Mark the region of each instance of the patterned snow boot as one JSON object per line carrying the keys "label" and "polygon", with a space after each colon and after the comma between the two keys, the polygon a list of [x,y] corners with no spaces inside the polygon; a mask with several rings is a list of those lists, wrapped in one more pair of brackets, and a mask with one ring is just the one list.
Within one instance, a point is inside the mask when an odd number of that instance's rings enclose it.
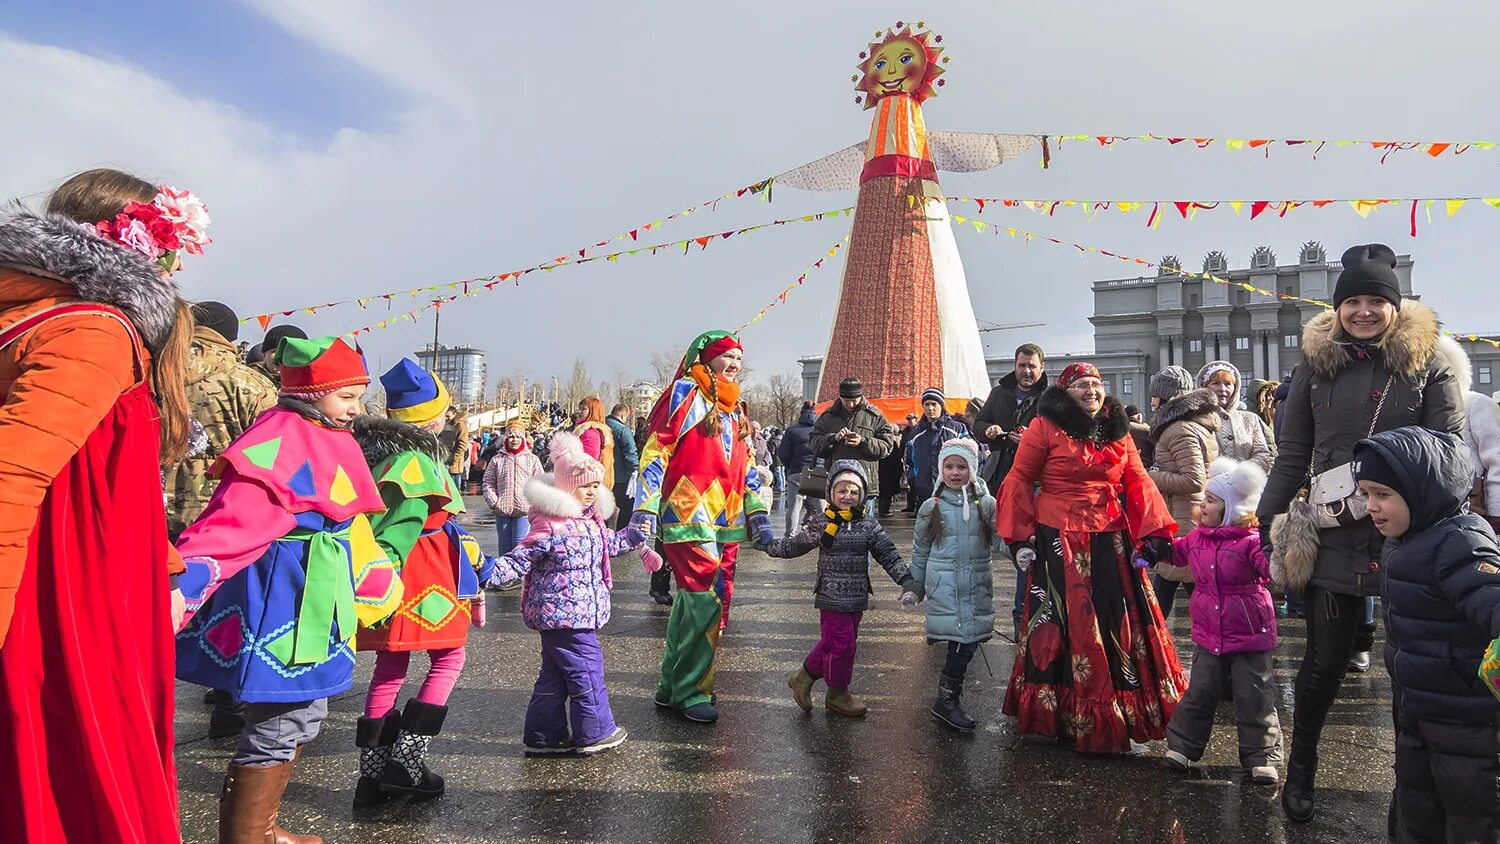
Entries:
{"label": "patterned snow boot", "polygon": [[966,732],[973,731],[976,727],[976,722],[964,712],[960,704],[963,679],[941,674],[938,695],[930,713],[940,721],[957,730]]}
{"label": "patterned snow boot", "polygon": [[356,744],[360,749],[360,774],[355,791],[353,802],[356,808],[376,806],[392,798],[381,787],[381,780],[387,767],[400,727],[399,715],[393,711],[380,718],[360,717],[357,723]]}
{"label": "patterned snow boot", "polygon": [[424,765],[431,739],[440,733],[448,707],[429,704],[414,698],[409,700],[399,719],[399,733],[392,747],[389,761],[381,775],[381,787],[387,794],[409,796],[415,800],[426,800],[441,796],[445,789],[444,779]]}

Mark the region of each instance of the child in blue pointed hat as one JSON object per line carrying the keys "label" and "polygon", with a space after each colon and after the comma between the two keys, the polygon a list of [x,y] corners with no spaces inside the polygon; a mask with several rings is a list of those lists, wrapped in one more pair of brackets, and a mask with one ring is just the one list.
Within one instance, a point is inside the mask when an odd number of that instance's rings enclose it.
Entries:
{"label": "child in blue pointed hat", "polygon": [[[444,469],[437,436],[452,400],[441,380],[407,358],[379,377],[387,397],[386,418],[360,416],[353,427],[387,511],[371,520],[376,542],[399,567],[404,599],[388,625],[360,632],[358,649],[376,651],[374,672],[356,734],[361,773],[354,793],[355,806],[373,806],[400,795],[425,800],[443,794],[444,780],[425,765],[428,746],[444,725],[448,698],[463,668],[468,627],[484,625],[481,579],[488,562],[474,538],[455,521],[464,508],[461,495]],[[399,712],[396,706],[409,666],[412,651],[426,650],[432,664],[417,693]]]}

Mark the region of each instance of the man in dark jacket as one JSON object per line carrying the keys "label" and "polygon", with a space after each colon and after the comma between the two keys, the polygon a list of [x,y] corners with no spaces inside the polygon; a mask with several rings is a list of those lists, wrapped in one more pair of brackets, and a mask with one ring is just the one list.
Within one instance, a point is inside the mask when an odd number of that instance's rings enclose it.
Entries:
{"label": "man in dark jacket", "polygon": [[[1013,372],[1003,377],[992,390],[975,421],[975,438],[992,451],[983,468],[989,469],[984,478],[992,494],[997,494],[1013,463],[1022,432],[1035,418],[1038,399],[1049,385],[1042,347],[1032,343],[1025,343],[1016,348]],[[1012,609],[1013,627],[1017,639],[1026,595],[1026,576],[1018,572]]]}
{"label": "man in dark jacket", "polygon": [[1455,436],[1418,427],[1404,427],[1374,435],[1354,446],[1354,475],[1369,498],[1368,514],[1386,540],[1383,548],[1385,606],[1387,615],[1385,661],[1393,686],[1396,785],[1390,812],[1390,828],[1395,842],[1500,841],[1500,703],[1478,675],[1487,646],[1500,635],[1500,547],[1485,521],[1465,508],[1473,477],[1467,446]]}
{"label": "man in dark jacket", "polygon": [[867,492],[871,498],[879,496],[877,464],[897,446],[898,438],[895,428],[887,422],[883,414],[864,399],[862,385],[857,378],[847,378],[840,383],[838,400],[817,419],[810,441],[813,456],[831,465],[833,461],[848,459],[859,461],[871,485]]}
{"label": "man in dark jacket", "polygon": [[798,492],[804,472],[813,465],[814,457],[810,443],[817,417],[814,404],[808,400],[803,403],[798,421],[786,429],[777,448],[777,458],[784,467],[787,475],[786,496],[786,519],[785,536],[794,533],[800,524],[804,499]]}
{"label": "man in dark jacket", "polygon": [[937,485],[939,472],[938,457],[943,447],[951,440],[970,437],[970,432],[962,421],[948,413],[943,393],[936,388],[929,388],[921,396],[924,414],[913,435],[905,446],[907,480],[918,503],[932,496]]}
{"label": "man in dark jacket", "polygon": [[617,507],[616,529],[624,528],[633,512],[633,496],[626,493],[638,470],[639,458],[632,431],[626,422],[631,412],[626,404],[616,404],[605,421],[612,434],[615,484],[613,491]]}
{"label": "man in dark jacket", "polygon": [[1035,344],[1027,343],[1016,348],[1013,372],[1005,375],[991,391],[975,421],[976,440],[990,448],[993,456],[987,463],[990,470],[984,479],[993,494],[998,491],[1013,462],[1021,433],[1035,418],[1037,399],[1048,386],[1043,350]]}

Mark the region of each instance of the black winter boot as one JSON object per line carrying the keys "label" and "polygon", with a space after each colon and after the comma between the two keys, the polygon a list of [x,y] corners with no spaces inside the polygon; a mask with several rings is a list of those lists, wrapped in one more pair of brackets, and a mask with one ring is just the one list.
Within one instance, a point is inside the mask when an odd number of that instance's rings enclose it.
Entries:
{"label": "black winter boot", "polygon": [[1284,813],[1289,820],[1299,823],[1309,823],[1315,814],[1314,791],[1314,781],[1318,760],[1316,744],[1309,740],[1300,740],[1294,731],[1292,746],[1289,757],[1281,799]]}
{"label": "black winter boot", "polygon": [[208,734],[209,738],[214,739],[238,736],[245,726],[245,705],[228,692],[220,690],[210,692],[214,697],[210,714]]}
{"label": "black winter boot", "polygon": [[414,800],[425,800],[441,796],[445,789],[443,778],[426,767],[425,760],[431,739],[440,733],[448,707],[429,704],[414,698],[409,700],[399,719],[399,733],[392,747],[390,759],[381,776],[381,788],[388,794],[411,796]]}
{"label": "black winter boot", "polygon": [[353,801],[355,808],[370,807],[386,802],[392,797],[381,789],[381,781],[391,756],[393,746],[398,736],[400,725],[399,715],[393,711],[380,718],[360,717],[357,722],[356,744],[360,749],[360,776],[357,782]]}
{"label": "black winter boot", "polygon": [[976,722],[966,714],[960,705],[963,678],[951,676],[945,673],[940,676],[938,696],[931,709],[931,714],[940,721],[957,730],[969,732],[976,728]]}

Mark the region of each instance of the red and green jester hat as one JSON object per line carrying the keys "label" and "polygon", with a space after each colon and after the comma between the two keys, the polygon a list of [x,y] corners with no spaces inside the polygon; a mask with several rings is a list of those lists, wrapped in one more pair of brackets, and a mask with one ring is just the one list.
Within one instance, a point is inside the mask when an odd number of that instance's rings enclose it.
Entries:
{"label": "red and green jester hat", "polygon": [[641,453],[633,522],[640,531],[658,537],[664,544],[713,542],[723,545],[770,537],[771,533],[761,479],[745,437],[748,422],[739,411],[739,385],[716,374],[710,365],[716,357],[743,347],[730,331],[714,330],[699,335],[688,348],[675,373],[674,380],[653,407],[648,418],[648,438]]}

